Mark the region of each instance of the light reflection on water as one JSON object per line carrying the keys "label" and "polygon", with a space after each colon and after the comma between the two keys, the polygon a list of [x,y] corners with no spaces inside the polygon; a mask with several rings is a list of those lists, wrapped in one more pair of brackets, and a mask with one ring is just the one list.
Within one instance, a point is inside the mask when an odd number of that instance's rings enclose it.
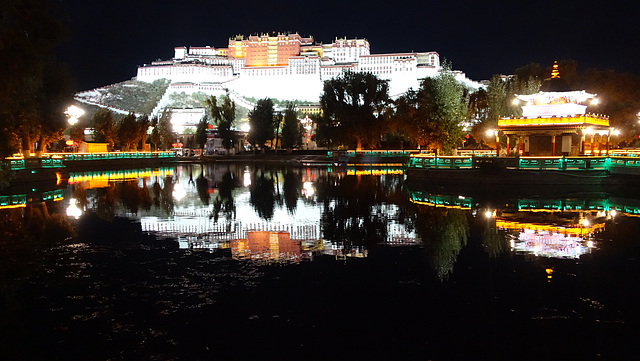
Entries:
{"label": "light reflection on water", "polygon": [[[308,355],[307,347],[326,359],[345,345],[358,344],[354,358],[373,358],[382,354],[398,359],[474,359],[478,354],[509,355],[501,359],[519,359],[524,348],[535,358],[555,358],[568,348],[573,356],[625,359],[636,350],[613,348],[615,342],[631,340],[638,322],[636,306],[640,301],[632,275],[638,270],[637,219],[630,217],[638,200],[597,195],[580,198],[510,197],[494,198],[468,193],[406,189],[401,175],[394,171],[225,165],[183,166],[168,169],[75,174],[63,196],[43,203],[33,195],[14,198],[26,200],[24,206],[1,209],[3,235],[0,268],[0,291],[4,300],[1,359],[73,358],[138,359],[208,359],[232,355],[259,358],[266,354]],[[529,341],[543,334],[550,339],[562,339],[562,346],[531,350]],[[41,341],[27,348],[34,336]],[[593,337],[600,343],[583,344]],[[64,230],[76,230],[61,238]]]}

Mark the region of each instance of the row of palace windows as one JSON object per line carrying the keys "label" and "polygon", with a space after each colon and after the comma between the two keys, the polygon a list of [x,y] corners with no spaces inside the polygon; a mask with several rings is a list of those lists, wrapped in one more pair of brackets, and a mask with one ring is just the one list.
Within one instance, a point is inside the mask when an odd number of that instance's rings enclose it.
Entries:
{"label": "row of palace windows", "polygon": [[192,67],[165,67],[161,68],[150,68],[142,69],[142,73],[145,75],[156,75],[179,74],[201,74],[224,75],[229,75],[231,72],[229,68],[214,68]]}

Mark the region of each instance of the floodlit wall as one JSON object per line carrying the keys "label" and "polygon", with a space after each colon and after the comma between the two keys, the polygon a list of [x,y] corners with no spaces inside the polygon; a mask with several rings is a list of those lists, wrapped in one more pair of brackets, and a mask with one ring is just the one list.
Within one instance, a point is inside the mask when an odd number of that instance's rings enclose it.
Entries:
{"label": "floodlit wall", "polygon": [[[229,40],[228,49],[216,49],[212,47],[175,47],[175,60],[166,62],[158,62],[138,68],[138,80],[148,82],[163,78],[175,83],[185,83],[183,91],[194,90],[205,84],[215,84],[222,89],[230,89],[242,96],[258,98],[270,97],[285,100],[295,100],[318,101],[322,91],[323,82],[341,75],[345,71],[368,72],[388,81],[392,98],[398,96],[411,88],[418,89],[421,79],[436,76],[441,69],[439,55],[435,52],[422,52],[379,54],[370,54],[370,45],[366,39],[337,39],[329,44],[315,44],[312,38],[302,38],[297,34],[279,34],[274,36],[264,35],[247,37],[238,36]],[[482,85],[469,79],[457,70],[454,74],[457,80],[474,89],[478,89]]]}

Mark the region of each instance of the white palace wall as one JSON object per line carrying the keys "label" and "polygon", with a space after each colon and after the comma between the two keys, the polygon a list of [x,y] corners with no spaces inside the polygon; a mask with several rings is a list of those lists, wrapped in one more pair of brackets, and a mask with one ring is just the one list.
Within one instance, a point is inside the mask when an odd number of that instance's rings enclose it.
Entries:
{"label": "white palace wall", "polygon": [[[412,53],[369,54],[368,43],[362,43],[367,46],[359,48],[357,52],[347,53],[343,47],[332,47],[328,55],[340,54],[340,59],[356,60],[348,62],[338,62],[335,58],[319,57],[315,54],[289,57],[288,65],[278,66],[245,66],[245,59],[217,56],[213,48],[202,47],[186,50],[185,46],[176,48],[176,59],[157,62],[139,67],[137,73],[137,80],[149,82],[164,78],[179,84],[180,91],[189,92],[201,91],[203,84],[216,87],[216,94],[221,89],[229,89],[241,96],[260,98],[268,97],[283,100],[300,100],[317,102],[322,92],[323,82],[340,75],[345,71],[370,72],[382,79],[389,81],[390,95],[394,98],[401,95],[411,88],[417,89],[421,79],[436,76],[440,70],[439,55],[434,52]],[[481,87],[480,83],[472,81],[461,72],[455,71],[456,79],[474,89]],[[170,87],[170,92],[178,88]]]}

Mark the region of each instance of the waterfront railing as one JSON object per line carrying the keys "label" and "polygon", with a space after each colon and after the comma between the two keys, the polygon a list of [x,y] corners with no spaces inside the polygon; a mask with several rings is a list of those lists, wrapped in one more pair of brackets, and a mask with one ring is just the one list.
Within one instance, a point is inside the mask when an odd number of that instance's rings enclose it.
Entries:
{"label": "waterfront railing", "polygon": [[535,157],[531,156],[513,157],[467,156],[458,156],[412,155],[409,160],[408,167],[414,168],[457,169],[478,169],[485,168],[508,169],[575,170],[604,170],[609,171],[623,169],[636,169],[640,172],[640,161],[639,157],[629,156],[603,156],[575,157],[555,156]]}

